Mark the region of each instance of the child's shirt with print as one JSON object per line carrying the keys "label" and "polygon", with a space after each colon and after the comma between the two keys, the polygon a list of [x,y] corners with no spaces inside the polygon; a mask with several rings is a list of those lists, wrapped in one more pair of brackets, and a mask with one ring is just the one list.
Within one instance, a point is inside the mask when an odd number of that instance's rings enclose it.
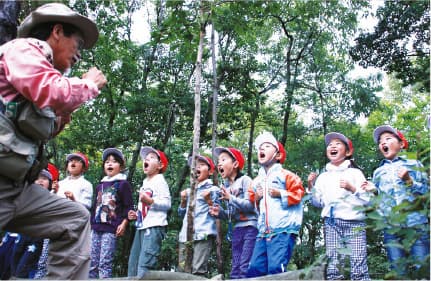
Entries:
{"label": "child's shirt with print", "polygon": [[136,228],[140,229],[144,229],[156,226],[164,226],[168,225],[167,214],[171,207],[171,197],[169,188],[163,174],[158,174],[149,179],[145,178],[139,192],[144,192],[151,193],[154,201],[150,206],[141,202],[138,202],[138,209],[142,212],[144,208],[148,208],[145,217],[142,217],[142,224]]}
{"label": "child's shirt with print", "polygon": [[96,188],[96,199],[93,204],[91,215],[91,221],[92,229],[96,231],[103,232],[116,233],[117,227],[121,224],[124,219],[127,219],[128,211],[133,209],[132,189],[130,183],[128,182],[125,174],[120,173],[112,177],[105,176],[101,181],[101,182]]}

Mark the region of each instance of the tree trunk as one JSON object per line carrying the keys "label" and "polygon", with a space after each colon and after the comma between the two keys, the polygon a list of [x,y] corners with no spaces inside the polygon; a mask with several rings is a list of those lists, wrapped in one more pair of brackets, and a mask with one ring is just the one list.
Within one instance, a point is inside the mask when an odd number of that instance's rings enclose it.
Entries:
{"label": "tree trunk", "polygon": [[[217,135],[217,109],[218,89],[217,72],[215,51],[214,26],[214,22],[212,22],[211,37],[211,49],[212,63],[213,77],[213,81],[212,112],[212,140],[211,144],[212,152],[212,159],[215,159],[215,151]],[[223,269],[222,248],[221,250],[222,244],[222,229],[221,222],[218,218],[216,221],[217,232],[216,243],[217,263],[218,273],[223,275],[224,271]],[[218,185],[217,169],[214,173],[213,178],[214,185]]]}
{"label": "tree trunk", "polygon": [[191,272],[192,267],[193,247],[194,219],[195,197],[196,183],[197,185],[195,172],[196,162],[195,156],[199,154],[200,125],[200,121],[201,103],[200,99],[202,62],[203,45],[205,34],[205,21],[203,21],[204,15],[204,7],[202,1],[200,4],[200,31],[195,73],[195,81],[196,81],[194,97],[195,105],[193,128],[193,149],[192,154],[191,177],[191,188],[188,208],[187,225],[187,240],[185,254],[186,252],[185,267],[185,272]]}

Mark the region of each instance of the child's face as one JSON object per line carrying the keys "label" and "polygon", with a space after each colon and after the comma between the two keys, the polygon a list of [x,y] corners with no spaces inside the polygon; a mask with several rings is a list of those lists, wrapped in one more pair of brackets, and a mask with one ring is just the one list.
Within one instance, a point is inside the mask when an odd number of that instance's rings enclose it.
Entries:
{"label": "child's face", "polygon": [[337,166],[344,162],[345,158],[351,154],[347,151],[347,149],[346,144],[342,141],[339,139],[334,138],[330,141],[326,149],[326,153],[327,157],[331,163],[332,164]]}
{"label": "child's face", "polygon": [[208,164],[204,161],[200,160],[197,160],[196,163],[196,169],[195,167],[196,173],[196,180],[197,178],[198,182],[201,182],[209,178],[209,176],[213,173],[210,173]]}
{"label": "child's face", "polygon": [[143,169],[144,173],[148,176],[152,176],[158,174],[162,168],[162,165],[157,154],[152,152],[148,153],[143,161]]}
{"label": "child's face", "polygon": [[385,132],[381,134],[379,138],[379,142],[378,146],[380,151],[386,159],[393,160],[398,154],[403,147],[403,143],[393,134],[388,132]]}
{"label": "child's face", "polygon": [[48,178],[44,176],[40,175],[36,180],[35,183],[41,185],[43,188],[48,189],[49,189],[50,182]]}
{"label": "child's face", "polygon": [[238,165],[238,161],[234,160],[230,154],[226,152],[222,152],[218,157],[218,162],[217,167],[220,174],[224,179],[233,176],[235,173],[235,176],[237,171]]}
{"label": "child's face", "polygon": [[76,157],[77,158],[71,158],[68,163],[67,166],[67,172],[72,176],[78,176],[84,173],[84,165],[81,159]]}
{"label": "child's face", "polygon": [[115,159],[113,155],[109,155],[106,159],[104,163],[104,171],[107,177],[112,177],[120,173],[121,171],[121,164]]}
{"label": "child's face", "polygon": [[275,146],[269,143],[264,143],[259,147],[258,154],[258,160],[259,164],[264,165],[266,165],[272,162],[276,159],[277,149]]}

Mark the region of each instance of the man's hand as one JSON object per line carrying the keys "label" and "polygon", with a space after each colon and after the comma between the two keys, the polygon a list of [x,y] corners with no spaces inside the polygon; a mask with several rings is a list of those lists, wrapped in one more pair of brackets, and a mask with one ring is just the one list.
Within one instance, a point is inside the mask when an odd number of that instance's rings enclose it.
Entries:
{"label": "man's hand", "polygon": [[98,89],[100,89],[104,87],[106,85],[107,81],[107,80],[103,73],[95,67],[93,67],[89,69],[88,72],[84,73],[82,77],[84,79],[88,79],[92,81],[97,85]]}

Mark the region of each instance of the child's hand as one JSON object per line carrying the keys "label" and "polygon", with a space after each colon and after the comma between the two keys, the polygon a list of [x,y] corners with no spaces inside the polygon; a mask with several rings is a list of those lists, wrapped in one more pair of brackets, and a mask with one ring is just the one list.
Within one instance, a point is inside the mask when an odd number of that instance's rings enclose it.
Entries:
{"label": "child's hand", "polygon": [[129,210],[128,215],[128,219],[131,220],[135,220],[137,219],[137,215],[136,211],[133,210]]}
{"label": "child's hand", "polygon": [[208,205],[211,206],[213,205],[213,202],[211,198],[211,194],[210,191],[206,190],[202,192],[202,195]]}
{"label": "child's hand", "polygon": [[279,190],[275,188],[269,188],[268,193],[271,197],[275,198],[279,197],[277,198],[281,197],[281,194]]}
{"label": "child's hand", "polygon": [[352,185],[348,181],[344,179],[340,179],[340,187],[346,189],[344,190],[351,191],[353,193],[357,192],[356,191],[356,188]]}
{"label": "child's hand", "polygon": [[141,202],[147,204],[147,205],[151,205],[154,201],[146,192],[140,192],[139,194],[139,198]]}
{"label": "child's hand", "polygon": [[221,196],[220,199],[223,200],[230,200],[230,192],[223,186],[221,186],[220,191]]}
{"label": "child's hand", "polygon": [[67,198],[73,201],[75,201],[75,200],[73,192],[69,191],[65,191],[64,194],[66,197]]}
{"label": "child's hand", "polygon": [[187,194],[186,190],[184,190],[180,192],[181,203],[182,202],[186,202],[187,200]]}
{"label": "child's hand", "polygon": [[413,181],[409,174],[407,169],[405,167],[401,167],[399,171],[398,172],[398,177],[406,183],[406,185],[410,186],[413,182]]}
{"label": "child's hand", "polygon": [[218,205],[214,205],[209,207],[209,212],[211,216],[218,216],[220,212],[220,207]]}
{"label": "child's hand", "polygon": [[366,181],[361,184],[361,189],[362,189],[368,192],[374,192],[376,191],[376,187],[375,186],[372,182],[368,181]]}
{"label": "child's hand", "polygon": [[310,192],[311,190],[314,185],[316,179],[318,175],[317,173],[313,172],[311,172],[308,177],[307,181],[308,183],[308,188]]}
{"label": "child's hand", "polygon": [[122,223],[117,227],[116,232],[116,237],[119,237],[124,235],[126,228],[126,223]]}
{"label": "child's hand", "polygon": [[256,189],[256,198],[257,196],[256,200],[259,201],[263,196],[263,188],[260,186],[259,185]]}

